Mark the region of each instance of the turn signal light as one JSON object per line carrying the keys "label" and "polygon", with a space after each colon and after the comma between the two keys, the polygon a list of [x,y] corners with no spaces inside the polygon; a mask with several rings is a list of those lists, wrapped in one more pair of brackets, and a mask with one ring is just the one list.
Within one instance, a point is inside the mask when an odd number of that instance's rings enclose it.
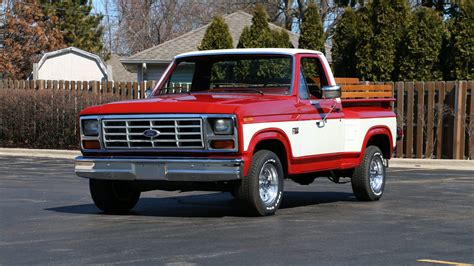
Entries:
{"label": "turn signal light", "polygon": [[100,149],[100,142],[97,140],[83,140],[82,143],[83,148],[86,149]]}
{"label": "turn signal light", "polygon": [[214,149],[234,149],[234,141],[232,140],[212,140],[210,146]]}

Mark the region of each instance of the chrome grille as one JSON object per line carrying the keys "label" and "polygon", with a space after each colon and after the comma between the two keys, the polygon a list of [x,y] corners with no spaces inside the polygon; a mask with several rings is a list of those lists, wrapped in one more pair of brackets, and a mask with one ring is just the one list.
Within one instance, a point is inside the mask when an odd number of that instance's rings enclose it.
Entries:
{"label": "chrome grille", "polygon": [[[152,118],[150,119],[106,119],[102,120],[102,128],[105,149],[195,149],[204,148],[203,134],[202,129],[202,118]],[[158,135],[154,137],[145,136],[144,132],[150,130],[154,130],[158,131]]]}

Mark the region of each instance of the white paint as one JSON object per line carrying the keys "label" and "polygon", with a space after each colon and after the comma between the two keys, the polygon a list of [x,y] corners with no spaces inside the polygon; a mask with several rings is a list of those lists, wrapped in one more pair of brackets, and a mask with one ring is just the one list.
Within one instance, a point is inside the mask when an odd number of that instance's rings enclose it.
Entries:
{"label": "white paint", "polygon": [[263,54],[272,54],[293,55],[301,53],[324,55],[319,51],[303,49],[281,48],[246,48],[244,49],[226,49],[216,50],[196,51],[185,53],[180,54],[175,57],[176,59],[184,57],[195,56],[223,55],[242,54],[256,54],[254,55]]}
{"label": "white paint", "polygon": [[99,81],[110,78],[108,76],[107,68],[98,56],[79,49],[77,48],[72,47],[45,54],[37,65],[37,69],[35,69],[34,79],[49,80],[63,80],[86,81]]}
{"label": "white paint", "polygon": [[[348,152],[361,152],[365,136],[370,128],[376,126],[386,126],[390,129],[392,136],[392,141],[395,145],[396,131],[396,118],[391,118],[350,119],[329,119],[324,127],[318,127],[316,122],[321,120],[292,121],[248,124],[243,124],[243,132],[244,150],[247,151],[251,141],[257,132],[265,129],[276,128],[280,129],[285,133],[289,140],[294,157],[298,157],[331,153]],[[299,134],[293,134],[291,130],[297,126],[299,129]]]}

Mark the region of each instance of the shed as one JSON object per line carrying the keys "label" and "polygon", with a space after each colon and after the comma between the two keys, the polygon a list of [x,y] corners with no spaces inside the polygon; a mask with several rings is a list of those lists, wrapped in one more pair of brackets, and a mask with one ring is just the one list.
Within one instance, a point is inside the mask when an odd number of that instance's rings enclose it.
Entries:
{"label": "shed", "polygon": [[86,81],[94,81],[113,80],[111,68],[107,67],[99,56],[77,48],[75,47],[69,47],[63,49],[51,52],[45,53],[38,63],[33,64],[33,79],[48,80],[63,80]]}

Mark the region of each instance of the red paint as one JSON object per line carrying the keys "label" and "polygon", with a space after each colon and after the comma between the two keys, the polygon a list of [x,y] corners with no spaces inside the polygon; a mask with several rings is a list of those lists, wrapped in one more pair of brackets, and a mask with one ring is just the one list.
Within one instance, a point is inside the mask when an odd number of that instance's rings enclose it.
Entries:
{"label": "red paint", "polygon": [[[328,119],[358,119],[381,118],[396,118],[390,104],[396,99],[345,99],[338,101],[331,99],[311,99],[318,100],[317,104],[299,98],[298,93],[300,66],[300,59],[310,57],[324,60],[323,55],[303,53],[293,55],[294,73],[291,95],[264,95],[249,93],[203,93],[160,95],[147,99],[116,102],[88,108],[82,111],[81,115],[141,114],[235,114],[237,118],[237,128],[239,132],[243,132],[243,123],[260,123],[313,120],[320,120],[335,105],[333,112],[329,114]],[[229,154],[191,152],[184,154],[177,152],[156,152],[145,154],[149,156],[170,156],[220,158],[242,158],[244,162],[244,174],[248,173],[256,146],[262,141],[269,140],[277,140],[285,146],[289,175],[319,171],[356,168],[360,163],[367,144],[371,137],[378,135],[384,135],[388,137],[390,142],[390,155],[393,150],[393,139],[389,127],[381,125],[371,128],[366,134],[360,152],[348,152],[325,154],[317,154],[309,156],[294,158],[288,136],[279,128],[270,128],[257,132],[251,140],[247,151],[243,152],[244,148],[243,134],[238,135],[239,151],[235,153]],[[329,85],[336,85],[331,83],[330,71],[326,69],[325,64],[321,64],[323,72]],[[112,153],[89,153],[88,156],[113,156]],[[122,154],[131,156],[135,154],[144,155],[143,153],[135,152]],[[174,64],[166,74],[168,78],[175,67]],[[157,84],[154,93],[156,94],[163,84]]]}

